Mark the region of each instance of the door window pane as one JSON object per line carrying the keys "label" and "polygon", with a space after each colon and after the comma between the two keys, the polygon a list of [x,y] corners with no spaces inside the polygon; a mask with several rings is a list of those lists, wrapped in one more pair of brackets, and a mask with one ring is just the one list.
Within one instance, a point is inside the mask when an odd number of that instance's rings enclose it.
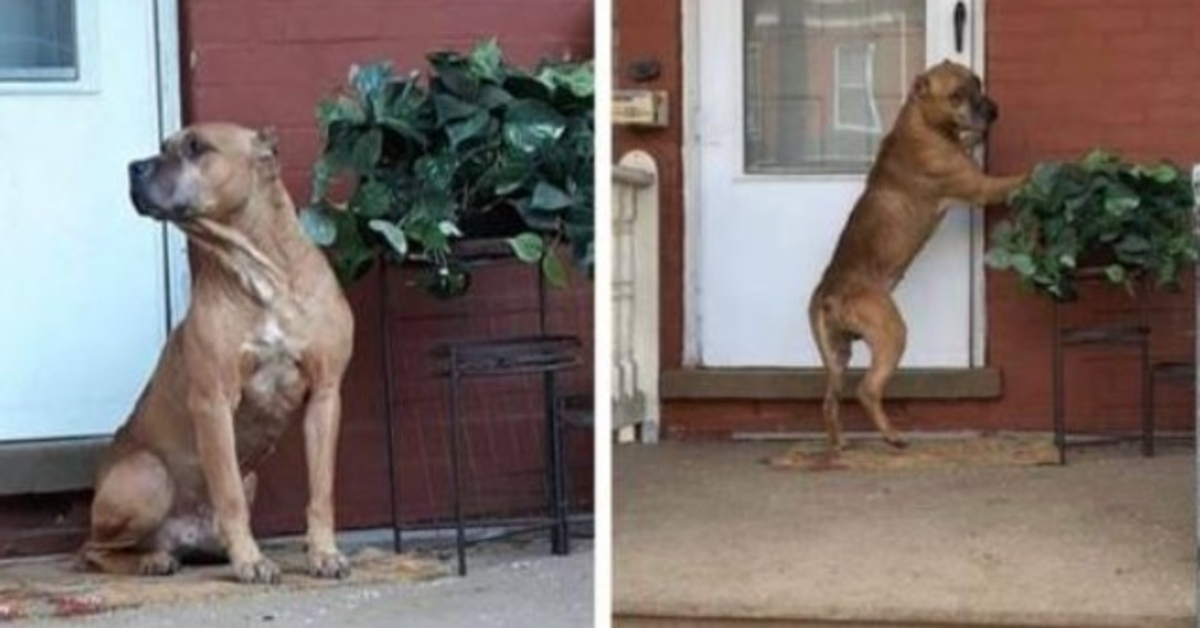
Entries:
{"label": "door window pane", "polygon": [[746,39],[744,57],[745,171],[758,174],[866,173],[884,132],[890,127],[915,76],[925,67],[925,0],[744,0],[744,15]]}
{"label": "door window pane", "polygon": [[75,6],[73,0],[0,0],[0,81],[73,81],[78,79],[77,46],[75,22]]}

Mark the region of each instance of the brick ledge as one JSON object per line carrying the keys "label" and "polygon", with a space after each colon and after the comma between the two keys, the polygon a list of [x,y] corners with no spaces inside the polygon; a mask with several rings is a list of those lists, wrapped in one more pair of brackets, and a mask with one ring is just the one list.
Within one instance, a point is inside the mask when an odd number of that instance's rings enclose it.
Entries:
{"label": "brick ledge", "polygon": [[[664,371],[660,377],[660,391],[662,400],[776,400],[797,401],[820,400],[824,393],[824,373],[819,369],[764,369],[718,368],[714,369],[683,369]],[[999,368],[984,367],[980,368],[923,368],[901,369],[889,383],[885,395],[890,399],[926,399],[934,400],[997,399],[1003,392],[1002,374]],[[863,372],[859,369],[850,369],[842,397],[851,397]]]}

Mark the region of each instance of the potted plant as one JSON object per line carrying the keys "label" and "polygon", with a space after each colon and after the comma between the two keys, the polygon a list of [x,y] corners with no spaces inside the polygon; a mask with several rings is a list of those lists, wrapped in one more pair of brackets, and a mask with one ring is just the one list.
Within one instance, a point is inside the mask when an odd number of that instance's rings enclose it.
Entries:
{"label": "potted plant", "polygon": [[328,251],[335,270],[345,283],[360,278],[378,257],[397,262],[417,258],[427,264],[423,282],[435,295],[461,295],[470,279],[456,257],[463,239],[502,238],[521,261],[538,264],[551,285],[564,285],[567,275],[559,253],[567,247],[578,266],[590,270],[593,256],[594,215],[593,69],[590,62],[554,61],[526,69],[507,64],[495,40],[486,40],[468,52],[438,51],[426,57],[432,69],[427,77],[415,71],[399,77],[386,61],[352,68],[346,89],[320,103],[316,114],[325,145],[313,169],[311,203],[300,212],[308,236]]}
{"label": "potted plant", "polygon": [[1041,163],[1034,169],[1028,182],[1011,196],[1012,216],[996,225],[986,260],[990,268],[1014,270],[1023,284],[1060,301],[1076,298],[1075,280],[1080,269],[1098,268],[1109,282],[1132,288],[1133,279],[1142,276],[1152,277],[1158,286],[1177,287],[1182,269],[1196,262],[1199,253],[1193,229],[1194,194],[1187,176],[1171,163],[1129,164],[1113,153],[1097,150],[1075,163]]}

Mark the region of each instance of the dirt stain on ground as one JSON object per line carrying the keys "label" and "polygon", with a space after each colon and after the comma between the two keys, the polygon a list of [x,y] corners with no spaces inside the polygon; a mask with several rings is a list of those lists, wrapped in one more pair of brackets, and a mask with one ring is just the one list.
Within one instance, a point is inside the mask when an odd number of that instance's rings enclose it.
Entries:
{"label": "dirt stain on ground", "polygon": [[[228,565],[186,566],[176,575],[165,577],[114,576],[80,571],[70,555],[43,559],[14,561],[0,564],[0,622],[47,617],[70,617],[159,604],[211,600],[252,594],[264,590],[259,586],[239,584],[233,577]],[[303,542],[290,542],[263,549],[265,553],[279,564],[283,571],[282,583],[270,591],[292,591],[386,583],[413,582],[435,579],[448,573],[443,563],[433,558],[411,554],[396,554],[373,547],[365,547],[350,556],[352,574],[343,580],[324,580],[307,576]]]}

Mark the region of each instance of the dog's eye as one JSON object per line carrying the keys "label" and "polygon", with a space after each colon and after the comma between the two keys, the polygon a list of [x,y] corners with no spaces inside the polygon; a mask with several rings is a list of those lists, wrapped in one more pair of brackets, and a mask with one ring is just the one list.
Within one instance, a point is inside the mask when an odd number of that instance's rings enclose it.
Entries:
{"label": "dog's eye", "polygon": [[966,90],[960,87],[951,94],[951,100],[955,103],[960,103],[967,98]]}
{"label": "dog's eye", "polygon": [[210,147],[194,135],[190,135],[185,138],[182,147],[183,156],[187,159],[195,159],[209,151]]}

